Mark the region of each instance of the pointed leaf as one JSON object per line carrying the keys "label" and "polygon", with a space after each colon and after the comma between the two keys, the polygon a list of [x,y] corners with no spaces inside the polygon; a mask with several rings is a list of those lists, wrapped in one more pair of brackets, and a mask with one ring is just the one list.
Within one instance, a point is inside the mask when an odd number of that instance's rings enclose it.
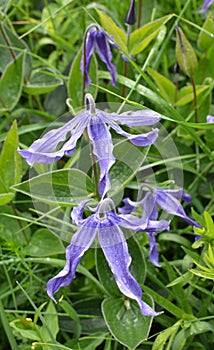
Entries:
{"label": "pointed leaf", "polygon": [[[56,337],[59,331],[58,318],[57,312],[53,302],[51,299],[47,307],[44,317],[46,324],[43,324],[40,329],[41,335],[41,339],[45,339],[46,342],[51,341],[54,339],[52,338],[56,339]],[[52,336],[51,338],[50,333],[51,331]],[[47,328],[48,326],[48,330]]]}
{"label": "pointed leaf", "polygon": [[[194,99],[193,89],[192,86],[186,86],[179,91],[176,103],[173,105],[178,106],[183,106],[193,101]],[[196,88],[196,95],[198,96],[202,93],[210,88],[208,85],[197,85]]]}
{"label": "pointed leaf", "polygon": [[47,93],[53,90],[58,87],[58,86],[63,84],[63,80],[54,75],[54,72],[48,69],[44,68],[40,68],[40,69],[33,71],[28,81],[24,85],[24,91],[31,95],[37,95]]}
{"label": "pointed leaf", "polygon": [[176,57],[179,65],[185,74],[189,76],[190,77],[192,77],[196,71],[198,67],[198,63],[196,55],[194,50],[192,46],[186,37],[181,28],[177,27],[176,34]]}
{"label": "pointed leaf", "polygon": [[3,147],[0,157],[0,205],[5,204],[13,198],[14,194],[12,190],[11,191],[11,186],[15,185],[21,180],[22,174],[22,165],[21,158],[17,151],[18,145],[18,134],[16,121],[15,120],[8,134]]}
{"label": "pointed leaf", "polygon": [[[201,31],[198,38],[198,46],[200,49],[201,50],[205,51],[209,49],[212,44],[213,46],[214,42],[213,37],[214,36],[210,36],[203,31],[201,29]],[[205,22],[204,23],[202,29],[207,31],[212,35],[214,34],[214,23],[212,14],[209,12]]]}
{"label": "pointed leaf", "polygon": [[101,11],[97,9],[96,10],[99,15],[101,23],[103,27],[106,31],[109,34],[113,36],[112,40],[113,38],[114,43],[118,45],[124,53],[127,53],[126,36],[125,32],[115,24],[115,22],[107,15]]}
{"label": "pointed leaf", "polygon": [[172,104],[173,104],[175,100],[176,88],[174,84],[168,79],[156,71],[149,67],[148,66],[147,70],[150,75],[151,75],[158,87],[162,95],[165,99],[167,101]]}
{"label": "pointed leaf", "polygon": [[31,197],[39,200],[46,203],[56,203],[60,205],[69,205],[71,206],[79,204],[82,200],[86,199],[89,194],[93,192],[93,185],[91,179],[87,175],[80,171],[75,169],[62,169],[58,170],[39,175],[28,180],[13,187],[17,191],[25,194]]}
{"label": "pointed leaf", "polygon": [[16,60],[11,62],[6,68],[4,71],[0,81],[0,112],[11,110],[14,108],[19,100],[21,94],[23,83],[23,77],[24,71],[23,73],[24,60],[25,56],[23,53],[18,56]]}
{"label": "pointed leaf", "polygon": [[[147,339],[151,326],[153,317],[143,316],[140,311],[140,310],[135,301],[129,300],[122,300],[124,299],[110,297],[104,300],[102,304],[102,311],[107,325],[110,331],[115,338],[121,343],[125,345],[128,349],[133,350],[140,344]],[[145,295],[143,299],[152,307],[154,306],[150,297]]]}
{"label": "pointed leaf", "polygon": [[131,33],[130,38],[129,53],[134,56],[135,55],[144,50],[150,43],[158,34],[162,26],[163,25],[169,21],[173,16],[172,14],[165,16],[149,23],[148,23]]}
{"label": "pointed leaf", "polygon": [[168,339],[170,339],[170,340],[174,337],[178,330],[182,322],[182,320],[180,320],[177,322],[172,326],[162,331],[156,338],[153,344],[152,350],[163,350],[164,348],[164,346]]}

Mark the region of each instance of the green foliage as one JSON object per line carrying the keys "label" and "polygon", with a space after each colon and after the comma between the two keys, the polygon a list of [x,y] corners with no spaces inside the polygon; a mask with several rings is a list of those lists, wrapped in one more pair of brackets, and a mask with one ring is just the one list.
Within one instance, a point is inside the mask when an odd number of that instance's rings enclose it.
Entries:
{"label": "green foliage", "polygon": [[[0,300],[0,322],[1,336],[0,349],[25,350],[35,349],[48,350],[126,350],[190,350],[212,349],[214,341],[214,298],[213,291],[214,269],[214,214],[213,187],[214,161],[213,124],[206,124],[207,115],[214,115],[213,89],[214,85],[214,39],[213,4],[204,15],[197,13],[202,3],[198,1],[143,1],[140,13],[139,8],[141,1],[137,1],[138,24],[128,27],[123,23],[129,2],[103,0],[94,2],[66,0],[36,1],[12,1],[1,0],[0,5],[0,119],[0,243],[1,247],[0,272],[1,295]],[[111,77],[105,66],[95,53],[91,60],[89,75],[93,82],[87,89],[101,106],[104,101],[107,112],[123,112],[127,110],[149,108],[161,113],[161,121],[158,127],[160,137],[154,146],[143,149],[134,145],[118,136],[110,129],[113,138],[115,162],[110,172],[111,188],[108,194],[115,201],[116,211],[125,196],[138,201],[139,190],[144,183],[178,185],[192,196],[192,214],[188,205],[184,206],[185,212],[200,224],[201,228],[192,228],[178,218],[171,217],[171,231],[155,234],[159,253],[160,268],[154,267],[149,261],[148,237],[146,233],[123,229],[132,261],[129,269],[143,289],[143,300],[163,314],[154,318],[142,316],[136,302],[122,295],[101,249],[94,246],[83,255],[72,284],[60,290],[55,298],[59,301],[56,305],[47,297],[46,282],[64,267],[66,247],[78,227],[71,222],[71,210],[83,200],[94,198],[91,207],[97,202],[87,134],[79,141],[76,152],[52,165],[34,164],[33,169],[20,157],[17,148],[26,149],[31,143],[39,138],[53,122],[56,127],[63,124],[55,118],[65,113],[68,120],[84,103],[83,78],[80,68],[85,28],[93,22],[97,22],[118,48],[112,49],[112,61],[117,70],[116,87],[110,85]],[[131,129],[132,134],[146,132],[140,126]],[[177,60],[181,70],[173,70]],[[169,219],[163,212],[160,219]],[[122,54],[126,56],[128,62],[123,61]],[[129,128],[123,126],[125,131],[130,132]],[[84,219],[89,214],[85,210]],[[66,105],[67,98],[70,109]]]}

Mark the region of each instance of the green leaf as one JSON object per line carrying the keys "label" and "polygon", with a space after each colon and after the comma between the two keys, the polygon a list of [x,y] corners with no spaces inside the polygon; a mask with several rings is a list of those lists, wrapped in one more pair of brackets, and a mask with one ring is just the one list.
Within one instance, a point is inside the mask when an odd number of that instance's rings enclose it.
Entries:
{"label": "green leaf", "polygon": [[[102,311],[107,325],[110,331],[115,338],[121,343],[125,345],[128,349],[133,350],[140,344],[147,339],[151,326],[153,317],[143,316],[141,313],[139,307],[136,302],[129,299],[124,300],[115,297],[111,297],[104,300],[102,304]],[[144,301],[153,307],[152,299],[148,296],[144,295]]]}
{"label": "green leaf", "polygon": [[31,197],[39,200],[46,203],[57,203],[58,205],[62,205],[71,206],[76,205],[86,198],[89,194],[93,192],[93,184],[90,178],[84,173],[78,170],[74,169],[62,169],[44,173],[46,174],[39,175],[28,180],[13,187],[17,191],[25,194]]}
{"label": "green leaf", "polygon": [[67,301],[65,300],[61,300],[60,303],[60,305],[62,308],[66,313],[69,317],[75,321],[75,325],[73,330],[74,334],[74,338],[79,338],[79,337],[81,333],[81,327],[80,320],[78,314],[71,304]]}
{"label": "green leaf", "polygon": [[[9,64],[13,62],[15,57],[17,58],[20,54],[22,52],[28,50],[29,52],[29,49],[27,45],[23,40],[19,38],[15,31],[13,31],[8,27],[5,24],[1,23],[0,30],[0,58],[1,56],[0,64],[0,71],[3,73]],[[28,53],[25,58],[24,66],[25,70],[25,75],[29,75],[31,68],[31,57]]]}
{"label": "green leaf", "polygon": [[107,15],[101,11],[97,9],[96,10],[100,18],[101,23],[103,27],[107,32],[109,34],[113,36],[113,40],[121,49],[124,53],[127,53],[126,36],[125,32],[115,24],[115,22]]}
{"label": "green leaf", "polygon": [[23,53],[18,56],[16,60],[8,64],[2,75],[0,82],[0,112],[11,110],[14,108],[19,100],[21,94],[23,83],[23,72],[24,60],[25,56]]}
{"label": "green leaf", "polygon": [[[178,106],[183,106],[193,101],[194,99],[193,89],[192,86],[186,86],[181,89],[178,94],[176,103],[173,105]],[[207,85],[197,85],[196,88],[196,93],[197,97],[205,91],[209,89],[210,87]]]}
{"label": "green leaf", "polygon": [[[46,342],[51,341],[53,341],[53,338],[56,339],[56,337],[59,331],[58,318],[57,312],[53,302],[54,301],[50,300],[47,307],[46,312],[44,316],[45,323],[41,326],[40,330],[41,334],[41,339],[45,339]],[[50,331],[52,335],[52,337],[50,337],[50,336]]]}
{"label": "green leaf", "polygon": [[[74,109],[82,107],[83,103],[84,103],[83,98],[83,77],[82,73],[80,69],[80,65],[82,54],[82,49],[80,49],[72,63],[71,68],[69,74],[67,89],[68,89],[68,96],[69,94],[71,104]],[[97,83],[97,63],[95,58],[94,55],[93,55],[91,60],[89,74],[92,81],[95,86]],[[97,87],[90,84],[87,90],[87,92],[91,93],[95,101],[96,97],[97,91]]]}
{"label": "green leaf", "polygon": [[11,186],[15,185],[21,180],[22,174],[22,168],[21,157],[17,151],[18,145],[18,133],[16,121],[15,120],[6,138],[0,157],[0,205],[8,203],[12,199],[15,191],[11,190]]}
{"label": "green leaf", "polygon": [[168,79],[156,71],[149,67],[147,69],[148,72],[152,77],[157,85],[159,89],[161,94],[165,100],[172,104],[174,104],[175,99],[176,89],[175,85]]}
{"label": "green leaf", "polygon": [[169,21],[173,16],[172,14],[165,16],[156,20],[146,24],[140,28],[131,33],[130,38],[129,53],[134,56],[144,50],[150,43],[158,34],[162,26],[163,25]]}
{"label": "green leaf", "polygon": [[61,254],[65,253],[65,249],[58,237],[48,230],[44,228],[37,230],[33,235],[28,245],[24,248],[23,253],[27,255],[34,256],[48,256],[56,254]]}
{"label": "green leaf", "polygon": [[54,75],[54,72],[46,68],[39,68],[41,69],[34,70],[31,75],[28,81],[25,83],[23,88],[25,92],[31,95],[36,95],[48,93],[58,87],[58,86],[63,84],[63,80]]}
{"label": "green leaf", "polygon": [[214,272],[210,271],[211,272],[206,272],[194,269],[190,269],[191,272],[196,275],[200,277],[205,279],[209,279],[214,280]]}
{"label": "green leaf", "polygon": [[180,320],[177,322],[172,326],[162,331],[156,338],[153,344],[152,350],[163,350],[164,348],[164,346],[168,339],[170,339],[170,341],[174,338],[182,322],[182,320]]}
{"label": "green leaf", "polygon": [[198,66],[198,63],[196,55],[194,50],[190,43],[183,32],[181,28],[177,27],[176,34],[176,58],[178,62],[179,65],[184,72],[184,73],[190,77],[192,77],[197,70]]}
{"label": "green leaf", "polygon": [[198,39],[198,46],[200,50],[205,51],[209,49],[214,43],[213,37],[209,35],[202,30],[204,30],[208,32],[212,35],[214,34],[214,23],[212,14],[209,12],[205,22],[204,23],[201,31],[200,32]]}
{"label": "green leaf", "polygon": [[20,318],[20,319],[10,322],[10,326],[17,332],[25,339],[26,338],[28,339],[40,341],[41,339],[39,335],[39,330],[37,326],[31,321],[33,320],[26,320],[25,318],[21,317]]}

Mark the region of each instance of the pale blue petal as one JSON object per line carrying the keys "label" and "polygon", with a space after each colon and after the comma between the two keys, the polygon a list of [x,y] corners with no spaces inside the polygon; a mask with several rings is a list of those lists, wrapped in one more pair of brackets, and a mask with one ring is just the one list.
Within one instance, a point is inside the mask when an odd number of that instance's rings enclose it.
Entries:
{"label": "pale blue petal", "polygon": [[157,247],[156,240],[154,232],[149,232],[148,235],[150,247],[149,255],[149,259],[152,264],[157,267],[160,267],[159,260],[159,252]]}
{"label": "pale blue petal", "polygon": [[207,123],[214,123],[214,116],[210,115],[208,115],[206,119],[207,119]]}
{"label": "pale blue petal", "polygon": [[153,125],[159,122],[161,118],[160,114],[154,111],[147,109],[143,110],[133,111],[128,111],[118,115],[116,114],[111,114],[110,116],[116,121],[123,125],[126,125],[130,127],[138,126],[142,126]]}
{"label": "pale blue petal", "polygon": [[[85,55],[85,59],[84,57],[84,50],[82,55],[80,67],[83,75],[85,75],[85,80],[86,88],[88,87],[91,82],[90,76],[89,75],[89,71],[91,59],[95,48],[95,38],[97,29],[93,28],[88,34],[86,40]],[[85,63],[84,61],[85,60]]]}
{"label": "pale blue petal", "polygon": [[85,222],[82,227],[79,228],[72,238],[71,244],[66,248],[66,264],[64,268],[54,277],[49,280],[47,284],[47,292],[50,297],[54,300],[54,294],[61,288],[69,285],[73,279],[76,271],[77,266],[86,250],[90,247],[97,233],[96,227],[98,223],[94,219],[94,215],[90,216]]}
{"label": "pale blue petal", "polygon": [[88,130],[88,135],[92,143],[93,147],[93,152],[96,156],[99,164],[100,170],[99,188],[99,193],[103,198],[107,192],[111,187],[110,181],[109,174],[110,169],[115,162],[115,159],[113,155],[113,145],[111,135],[106,125],[99,116],[98,112],[97,115],[93,115],[90,120],[87,130]]}
{"label": "pale blue petal", "polygon": [[160,313],[155,312],[149,305],[142,301],[142,291],[140,286],[133,276],[130,274],[129,267],[131,263],[131,257],[129,254],[127,244],[125,240],[122,232],[118,226],[113,223],[112,222],[112,226],[102,225],[99,226],[99,232],[98,234],[100,243],[105,256],[111,270],[115,278],[117,284],[120,290],[123,294],[129,298],[136,300],[140,308],[142,314],[148,316],[156,316]]}
{"label": "pale blue petal", "polygon": [[80,204],[73,208],[72,213],[71,211],[71,215],[72,223],[77,225],[78,226],[82,224],[83,220],[83,215],[86,204],[91,201],[91,199],[87,199],[87,200],[82,201]]}

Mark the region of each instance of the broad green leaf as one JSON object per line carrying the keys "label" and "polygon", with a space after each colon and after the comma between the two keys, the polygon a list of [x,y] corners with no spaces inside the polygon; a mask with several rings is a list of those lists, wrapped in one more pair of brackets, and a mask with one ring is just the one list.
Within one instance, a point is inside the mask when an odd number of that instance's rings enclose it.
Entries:
{"label": "broad green leaf", "polygon": [[75,321],[75,325],[73,330],[75,339],[76,338],[80,338],[79,337],[81,333],[81,327],[80,320],[78,314],[71,304],[67,301],[65,300],[61,300],[60,303],[60,305],[62,308],[71,319]]}
{"label": "broad green leaf", "polygon": [[180,67],[187,76],[192,77],[197,70],[198,66],[198,63],[195,51],[183,32],[181,28],[177,27],[176,34],[176,58]]}
{"label": "broad green leaf", "polygon": [[[193,101],[194,100],[193,87],[191,86],[186,86],[179,91],[176,103],[173,105],[178,106],[183,106]],[[203,93],[203,92],[208,90],[210,87],[207,85],[197,85],[196,88],[196,95],[198,96]]]}
{"label": "broad green leaf", "polygon": [[212,14],[209,12],[205,22],[204,23],[201,31],[200,32],[198,39],[198,46],[200,49],[201,50],[205,51],[211,47],[214,43],[214,38],[210,36],[206,33],[202,30],[206,30],[208,32],[213,35],[214,33],[214,23]]}
{"label": "broad green leaf", "polygon": [[174,338],[174,337],[178,330],[182,322],[182,320],[180,320],[177,322],[172,326],[162,331],[156,338],[153,344],[152,350],[163,350],[164,348],[164,346],[168,340]]}
{"label": "broad green leaf", "polygon": [[165,100],[172,104],[174,104],[175,99],[176,89],[175,85],[168,79],[156,71],[149,67],[148,66],[147,70],[150,75],[151,75],[158,87],[161,93]]}
{"label": "broad green leaf", "polygon": [[[21,52],[28,50],[29,52],[29,49],[27,45],[23,40],[19,38],[15,31],[13,31],[8,27],[5,24],[1,23],[0,38],[0,58],[1,56],[0,65],[0,71],[3,73],[9,64],[14,61],[14,58],[19,56]],[[31,67],[31,57],[28,53],[25,57],[24,64],[24,68],[25,74],[27,77],[30,73]]]}
{"label": "broad green leaf", "polygon": [[[104,300],[102,304],[102,311],[107,325],[110,331],[115,338],[121,343],[125,345],[128,349],[133,350],[140,344],[147,339],[151,326],[153,317],[143,316],[141,313],[139,307],[136,302],[129,299],[124,300],[120,298],[111,297]],[[153,303],[150,297],[144,294],[144,301],[153,307]]]}
{"label": "broad green leaf", "polygon": [[[69,74],[68,84],[67,86],[71,104],[74,109],[79,108],[84,104],[83,97],[83,75],[80,69],[80,65],[82,54],[82,49],[80,49],[72,63],[71,68]],[[91,60],[89,74],[93,84],[97,85],[97,63],[95,58],[94,55],[93,55]],[[95,101],[96,98],[97,90],[97,88],[96,87],[90,84],[87,90],[87,92],[91,93]]]}
{"label": "broad green leaf", "polygon": [[129,53],[134,56],[144,50],[150,43],[158,34],[162,26],[163,25],[169,21],[173,16],[174,15],[168,15],[161,18],[146,24],[140,28],[134,31],[130,36]]}
{"label": "broad green leaf", "polygon": [[24,84],[23,88],[25,92],[31,95],[37,95],[47,93],[53,90],[58,87],[58,86],[63,84],[63,80],[54,75],[54,72],[48,69],[44,68],[40,68],[32,72],[32,73],[28,81]]}
{"label": "broad green leaf", "polygon": [[5,204],[11,200],[14,195],[14,191],[10,187],[16,184],[21,180],[22,174],[22,167],[21,158],[17,151],[18,145],[18,134],[16,121],[15,120],[8,134],[4,143],[2,151],[0,157],[0,205]]}
{"label": "broad green leaf", "polygon": [[10,62],[8,65],[5,69],[1,77],[0,84],[0,112],[11,110],[15,107],[20,98],[23,84],[23,77],[24,71],[23,73],[25,53],[24,55],[23,53],[17,57],[15,61]]}
{"label": "broad green leaf", "polygon": [[[46,312],[44,316],[45,323],[41,326],[40,330],[41,334],[41,339],[45,339],[46,342],[51,341],[54,339],[52,338],[56,339],[56,337],[59,331],[58,318],[57,312],[53,302],[54,301],[50,300],[47,307]],[[51,331],[52,336],[51,338],[50,333]]]}
{"label": "broad green leaf", "polygon": [[65,253],[65,249],[58,237],[48,230],[44,228],[41,228],[34,233],[28,245],[23,250],[24,254],[32,256],[49,256],[55,254],[61,254]]}
{"label": "broad green leaf", "polygon": [[127,53],[126,36],[125,32],[115,24],[115,22],[107,15],[101,11],[97,9],[96,10],[100,18],[101,23],[103,27],[107,32],[109,34],[113,36],[112,40],[113,38],[114,43],[118,45],[124,53]]}
{"label": "broad green leaf", "polygon": [[71,206],[76,205],[86,198],[93,192],[93,185],[91,179],[87,175],[80,171],[75,169],[60,169],[62,170],[57,170],[40,175],[39,175],[28,180],[13,187],[16,191],[21,192],[31,197],[39,200],[46,203],[55,203],[58,205],[62,205]]}

